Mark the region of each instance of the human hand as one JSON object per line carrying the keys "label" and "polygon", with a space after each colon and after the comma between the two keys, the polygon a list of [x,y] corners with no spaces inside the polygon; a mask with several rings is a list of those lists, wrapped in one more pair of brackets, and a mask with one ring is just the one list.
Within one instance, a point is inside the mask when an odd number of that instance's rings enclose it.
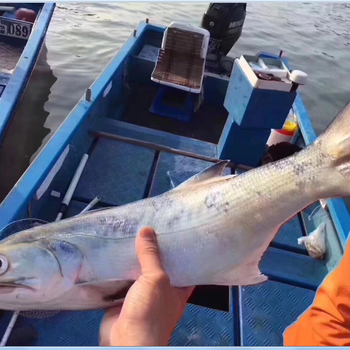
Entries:
{"label": "human hand", "polygon": [[193,287],[183,288],[176,288],[171,286],[169,278],[162,267],[156,237],[152,228],[143,228],[139,233],[136,239],[136,251],[141,267],[142,274],[129,290],[124,302],[122,306],[115,307],[107,310],[101,325],[100,334],[100,346],[167,346],[173,330],[183,313],[188,299],[194,289]]}

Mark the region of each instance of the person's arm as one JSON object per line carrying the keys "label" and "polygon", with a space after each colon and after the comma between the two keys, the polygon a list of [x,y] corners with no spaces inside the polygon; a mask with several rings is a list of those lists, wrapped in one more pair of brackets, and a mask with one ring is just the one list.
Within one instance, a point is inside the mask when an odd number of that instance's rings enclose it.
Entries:
{"label": "person's arm", "polygon": [[350,346],[350,241],[349,241],[344,255],[339,265],[326,277],[321,286],[317,290],[313,304],[294,324],[287,328],[284,334],[284,346]]}
{"label": "person's arm", "polygon": [[151,228],[143,228],[136,239],[136,251],[141,267],[142,274],[129,290],[122,307],[116,307],[107,311],[100,330],[100,344],[103,346],[164,346],[168,345],[171,335],[176,324],[182,316],[188,299],[194,288],[175,288],[171,286],[169,278],[162,267],[155,234]]}

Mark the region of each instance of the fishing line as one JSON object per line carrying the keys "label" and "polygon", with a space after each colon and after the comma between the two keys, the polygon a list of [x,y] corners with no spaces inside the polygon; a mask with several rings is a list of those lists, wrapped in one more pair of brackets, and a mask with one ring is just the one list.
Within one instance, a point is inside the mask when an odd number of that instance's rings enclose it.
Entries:
{"label": "fishing line", "polygon": [[310,221],[316,210],[320,208],[321,206],[321,204],[319,205],[315,208],[313,209],[311,213],[308,217],[309,222]]}

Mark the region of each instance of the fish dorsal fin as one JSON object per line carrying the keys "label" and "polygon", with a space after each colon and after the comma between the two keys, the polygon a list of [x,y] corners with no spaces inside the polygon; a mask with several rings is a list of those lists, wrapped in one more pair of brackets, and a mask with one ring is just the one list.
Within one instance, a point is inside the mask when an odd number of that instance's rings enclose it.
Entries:
{"label": "fish dorsal fin", "polygon": [[[218,182],[220,182],[228,180],[233,178],[239,175],[235,174],[229,174],[231,175],[220,176],[208,179],[209,180],[204,180],[204,181],[192,184],[192,187],[199,186],[201,186],[211,184]],[[187,185],[186,187],[181,187],[181,190],[183,190],[183,188],[187,189]],[[176,189],[179,187],[175,188]]]}
{"label": "fish dorsal fin", "polygon": [[74,217],[83,216],[87,214],[95,213],[101,211],[113,208],[112,206],[108,207],[102,207],[94,209],[89,210],[83,213],[79,213],[75,215],[74,216]]}
{"label": "fish dorsal fin", "polygon": [[221,175],[222,175],[226,166],[229,162],[228,160],[223,160],[205,169],[197,174],[196,174],[173,189],[175,190],[182,189],[186,187],[189,187],[203,183],[211,182],[212,180],[221,179]]}

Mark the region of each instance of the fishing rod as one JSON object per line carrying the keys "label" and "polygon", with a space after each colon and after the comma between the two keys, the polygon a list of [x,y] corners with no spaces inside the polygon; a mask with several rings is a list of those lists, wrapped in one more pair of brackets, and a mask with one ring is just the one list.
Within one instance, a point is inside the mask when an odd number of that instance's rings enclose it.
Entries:
{"label": "fishing rod", "polygon": [[66,193],[62,201],[61,207],[59,211],[55,221],[60,221],[67,209],[72,197],[75,190],[77,186],[82,174],[89,157],[90,156],[86,153],[85,153],[82,158],[74,175]]}

